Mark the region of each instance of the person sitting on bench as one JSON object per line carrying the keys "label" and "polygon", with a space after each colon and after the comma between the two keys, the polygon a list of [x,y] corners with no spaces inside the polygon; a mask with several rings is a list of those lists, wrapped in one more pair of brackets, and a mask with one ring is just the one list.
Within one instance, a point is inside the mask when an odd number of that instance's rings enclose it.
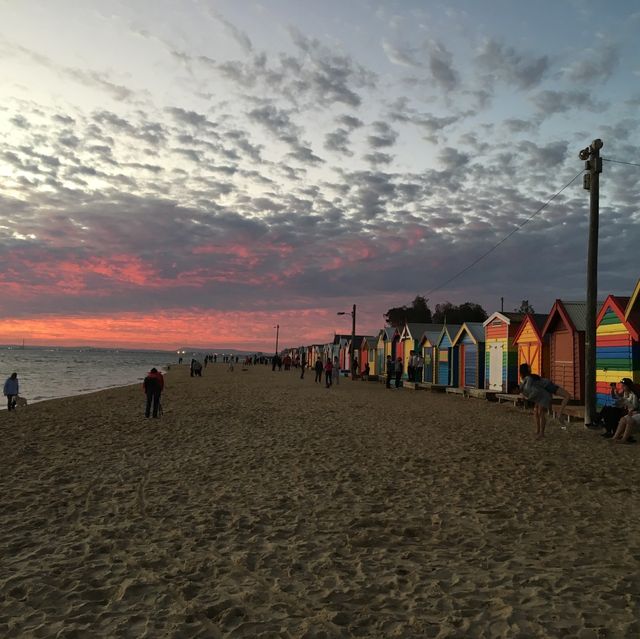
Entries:
{"label": "person sitting on bench", "polygon": [[614,383],[610,383],[610,396],[614,401],[614,405],[608,405],[603,407],[599,414],[599,422],[601,426],[605,428],[605,432],[601,435],[607,439],[612,437],[621,419],[626,413],[624,406],[624,392],[617,392],[617,385]]}
{"label": "person sitting on bench", "polygon": [[632,432],[640,427],[640,387],[629,378],[623,378],[621,382],[623,389],[623,396],[622,400],[627,411],[627,413],[620,421],[612,439],[621,443],[634,443],[635,439],[631,437]]}

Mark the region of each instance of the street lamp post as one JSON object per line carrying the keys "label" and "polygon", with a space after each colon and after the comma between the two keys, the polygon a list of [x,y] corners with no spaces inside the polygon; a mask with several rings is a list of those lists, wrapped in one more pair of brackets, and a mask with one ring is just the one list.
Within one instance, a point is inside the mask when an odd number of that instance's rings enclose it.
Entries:
{"label": "street lamp post", "polygon": [[351,315],[352,319],[352,329],[350,351],[350,361],[351,377],[353,381],[355,379],[356,373],[354,363],[355,344],[356,324],[356,304],[353,304],[352,311],[350,312],[338,312],[337,315]]}
{"label": "street lamp post", "polygon": [[275,326],[276,330],[276,334],[275,351],[276,356],[278,353],[279,332],[279,324],[278,324]]}

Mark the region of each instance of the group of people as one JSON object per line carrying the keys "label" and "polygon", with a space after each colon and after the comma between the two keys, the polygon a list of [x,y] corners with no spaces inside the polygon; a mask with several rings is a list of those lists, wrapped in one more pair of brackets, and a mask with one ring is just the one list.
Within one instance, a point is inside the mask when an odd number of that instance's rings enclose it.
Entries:
{"label": "group of people", "polygon": [[322,377],[324,372],[326,388],[330,388],[333,384],[333,371],[336,370],[336,376],[335,380],[337,385],[339,383],[340,367],[338,358],[336,356],[333,360],[328,356],[324,364],[320,358],[317,359],[314,366],[315,376],[314,382],[322,384]]}
{"label": "group of people", "polygon": [[422,378],[424,366],[424,358],[420,354],[415,351],[411,350],[407,365],[407,376],[409,382],[423,382]]}
{"label": "group of people", "polygon": [[395,384],[393,387],[397,389],[401,387],[401,380],[403,372],[403,361],[401,357],[398,357],[394,360],[392,356],[388,354],[386,362],[386,388],[392,388],[392,382],[395,378]]}
{"label": "group of people", "polygon": [[[621,443],[632,443],[636,441],[632,434],[640,427],[640,386],[636,384],[629,378],[622,378],[620,391],[615,383],[610,383],[610,395],[613,400],[614,406],[604,406],[598,417],[598,425],[606,428],[603,436]],[[536,439],[542,439],[545,435],[545,430],[547,422],[547,414],[551,408],[553,395],[561,397],[557,420],[561,420],[565,409],[570,398],[569,392],[555,384],[550,380],[532,373],[529,364],[523,363],[519,368],[521,381],[520,392],[524,398],[534,403],[534,422],[536,430]]]}

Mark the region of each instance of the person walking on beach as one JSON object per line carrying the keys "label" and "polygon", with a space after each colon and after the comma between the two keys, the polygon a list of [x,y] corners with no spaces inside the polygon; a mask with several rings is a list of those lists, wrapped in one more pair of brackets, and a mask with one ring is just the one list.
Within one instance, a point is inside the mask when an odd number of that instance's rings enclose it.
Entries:
{"label": "person walking on beach", "polygon": [[388,354],[386,362],[386,388],[391,388],[391,381],[394,375],[395,369],[395,364],[390,354],[389,356]]}
{"label": "person walking on beach", "polygon": [[519,371],[522,382],[520,386],[520,392],[525,398],[534,403],[534,421],[536,428],[536,439],[541,439],[544,437],[546,425],[546,415],[551,407],[554,394],[562,397],[562,402],[559,409],[558,416],[559,421],[570,398],[570,394],[564,389],[555,384],[549,380],[532,373],[528,364],[524,363],[519,366]]}
{"label": "person walking on beach", "polygon": [[19,383],[17,373],[14,372],[5,382],[3,390],[3,394],[7,397],[7,406],[9,411],[15,410],[18,394],[19,396]]}
{"label": "person walking on beach", "polygon": [[332,384],[332,378],[333,364],[330,356],[329,356],[324,367],[326,388],[329,388]]}
{"label": "person walking on beach", "polygon": [[395,387],[396,389],[400,388],[401,379],[403,372],[403,367],[402,358],[398,357],[396,361],[395,368]]}
{"label": "person walking on beach", "polygon": [[304,375],[306,367],[306,355],[307,354],[303,353],[300,359],[300,363],[301,371],[300,379],[304,379]]}
{"label": "person walking on beach", "polygon": [[151,413],[154,419],[158,417],[161,396],[164,386],[164,379],[162,374],[154,367],[150,371],[145,378],[143,382],[143,389],[146,395],[145,417],[149,418]]}
{"label": "person walking on beach", "polygon": [[315,371],[315,379],[314,381],[318,383],[322,383],[322,377],[323,367],[322,362],[320,358],[318,358],[315,363],[314,369]]}
{"label": "person walking on beach", "polygon": [[336,385],[339,385],[340,379],[340,365],[338,356],[334,356],[333,367],[334,372],[335,370],[335,374],[334,376],[332,371],[332,382],[335,377],[335,381]]}

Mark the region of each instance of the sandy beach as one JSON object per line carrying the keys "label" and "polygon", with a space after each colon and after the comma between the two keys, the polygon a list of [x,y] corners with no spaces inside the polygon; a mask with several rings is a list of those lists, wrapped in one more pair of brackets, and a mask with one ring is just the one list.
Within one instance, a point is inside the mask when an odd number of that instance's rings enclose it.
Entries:
{"label": "sandy beach", "polygon": [[346,380],[328,390],[294,371],[277,373],[263,366],[230,373],[221,365],[207,367],[202,378],[190,378],[187,367],[173,367],[167,376],[162,419],[144,419],[142,388],[135,386],[35,404],[12,414],[1,412],[0,636],[4,638],[171,637],[175,638],[260,637],[457,637],[588,638],[640,637],[640,445],[614,445],[576,423],[566,431],[551,427],[544,441],[534,442],[531,415],[513,407],[423,391],[388,391],[381,384]]}

